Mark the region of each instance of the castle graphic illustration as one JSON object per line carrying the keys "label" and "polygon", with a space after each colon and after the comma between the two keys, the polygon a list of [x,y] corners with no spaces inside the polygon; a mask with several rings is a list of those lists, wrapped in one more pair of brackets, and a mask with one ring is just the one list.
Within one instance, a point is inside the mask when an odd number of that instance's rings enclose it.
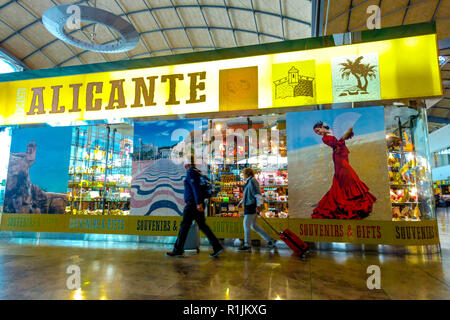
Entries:
{"label": "castle graphic illustration", "polygon": [[313,80],[314,82],[315,78],[301,75],[299,74],[299,70],[293,66],[288,72],[288,76],[278,80],[274,81],[275,89],[275,99],[283,99],[289,97],[296,97],[300,96],[307,97],[314,97]]}

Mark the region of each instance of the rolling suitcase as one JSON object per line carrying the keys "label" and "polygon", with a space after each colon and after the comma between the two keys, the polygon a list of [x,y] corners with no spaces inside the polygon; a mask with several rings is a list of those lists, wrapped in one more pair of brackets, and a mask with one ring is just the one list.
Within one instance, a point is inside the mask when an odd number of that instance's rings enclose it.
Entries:
{"label": "rolling suitcase", "polygon": [[199,228],[198,226],[194,221],[190,227],[185,243],[184,248],[184,250],[195,250],[198,254],[200,251],[200,243]]}
{"label": "rolling suitcase", "polygon": [[265,223],[267,223],[272,230],[279,235],[281,240],[287,244],[291,250],[293,250],[296,255],[302,258],[306,258],[306,255],[310,253],[310,251],[308,245],[290,230],[288,229],[284,229],[286,230],[280,232],[273,228],[267,220],[261,215],[261,217]]}

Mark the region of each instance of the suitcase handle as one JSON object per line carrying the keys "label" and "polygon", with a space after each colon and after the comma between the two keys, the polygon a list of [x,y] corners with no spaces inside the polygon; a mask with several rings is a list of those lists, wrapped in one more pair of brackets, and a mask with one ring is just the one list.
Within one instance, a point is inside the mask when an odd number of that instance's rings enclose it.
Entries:
{"label": "suitcase handle", "polygon": [[260,216],[265,223],[277,234],[281,234],[281,232],[277,231],[262,215],[261,213]]}

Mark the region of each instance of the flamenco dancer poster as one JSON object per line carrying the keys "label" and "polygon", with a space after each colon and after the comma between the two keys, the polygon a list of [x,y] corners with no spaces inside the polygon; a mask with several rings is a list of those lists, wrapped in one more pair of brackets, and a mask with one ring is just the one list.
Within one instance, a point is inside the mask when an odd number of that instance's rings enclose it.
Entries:
{"label": "flamenco dancer poster", "polygon": [[288,114],[287,121],[289,185],[289,205],[291,217],[313,219],[380,220],[391,220],[389,196],[384,119],[384,111],[382,107],[363,108],[302,112]]}

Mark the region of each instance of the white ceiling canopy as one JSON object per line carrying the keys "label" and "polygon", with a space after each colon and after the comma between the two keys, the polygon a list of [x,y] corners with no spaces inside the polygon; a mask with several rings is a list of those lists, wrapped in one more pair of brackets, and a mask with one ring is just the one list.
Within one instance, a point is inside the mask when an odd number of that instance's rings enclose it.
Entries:
{"label": "white ceiling canopy", "polygon": [[[0,0],[0,46],[16,57],[31,69],[49,68],[150,57],[267,43],[271,42],[311,37],[312,7],[312,0],[95,0],[84,1],[56,0]],[[47,9],[61,5],[75,5],[95,7],[120,17],[134,27],[139,35],[139,41],[136,47],[128,51],[117,53],[96,52],[71,45],[54,36],[44,26],[41,19]],[[96,45],[112,45],[120,41],[120,35],[117,31],[102,24],[82,20],[80,29],[65,31],[74,39]]]}

